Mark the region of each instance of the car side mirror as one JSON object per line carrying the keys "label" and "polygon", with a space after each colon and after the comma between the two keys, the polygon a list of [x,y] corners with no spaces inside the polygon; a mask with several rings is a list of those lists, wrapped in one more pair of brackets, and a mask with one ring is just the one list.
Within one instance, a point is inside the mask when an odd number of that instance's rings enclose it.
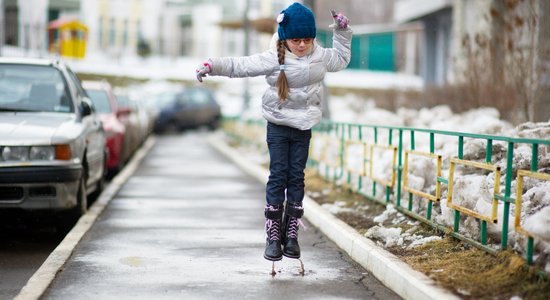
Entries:
{"label": "car side mirror", "polygon": [[84,117],[92,114],[93,112],[93,105],[91,101],[89,99],[83,98],[81,103],[80,108],[81,116]]}

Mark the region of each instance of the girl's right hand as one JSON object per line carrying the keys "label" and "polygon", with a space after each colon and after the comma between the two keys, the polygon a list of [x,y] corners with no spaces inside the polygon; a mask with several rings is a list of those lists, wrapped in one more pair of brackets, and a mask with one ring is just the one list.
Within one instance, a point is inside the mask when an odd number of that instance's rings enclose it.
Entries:
{"label": "girl's right hand", "polygon": [[199,82],[203,82],[203,80],[202,78],[207,76],[207,74],[211,73],[212,69],[212,66],[210,62],[208,60],[197,67],[196,72],[196,77]]}

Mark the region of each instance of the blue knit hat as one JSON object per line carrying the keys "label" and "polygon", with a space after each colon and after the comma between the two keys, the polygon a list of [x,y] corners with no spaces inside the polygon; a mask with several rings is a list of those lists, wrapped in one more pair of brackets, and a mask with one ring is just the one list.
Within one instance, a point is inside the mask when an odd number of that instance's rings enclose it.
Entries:
{"label": "blue knit hat", "polygon": [[315,38],[316,34],[316,26],[314,14],[310,9],[299,3],[295,2],[287,8],[281,12],[277,19],[279,24],[278,31],[279,39],[283,40],[297,38]]}

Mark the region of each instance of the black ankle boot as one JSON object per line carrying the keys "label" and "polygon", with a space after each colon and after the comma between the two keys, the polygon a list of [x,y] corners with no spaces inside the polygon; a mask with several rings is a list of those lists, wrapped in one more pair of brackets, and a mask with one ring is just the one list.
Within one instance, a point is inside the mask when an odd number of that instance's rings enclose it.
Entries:
{"label": "black ankle boot", "polygon": [[283,255],[290,258],[300,258],[301,253],[300,251],[300,247],[298,243],[298,229],[300,224],[299,220],[303,215],[303,207],[299,204],[287,203],[285,210],[284,218],[283,223]]}
{"label": "black ankle boot", "polygon": [[268,260],[275,261],[281,260],[283,254],[281,250],[281,226],[283,210],[283,206],[271,205],[266,205],[264,212],[266,219],[265,227],[266,231],[266,248],[264,254],[264,258]]}

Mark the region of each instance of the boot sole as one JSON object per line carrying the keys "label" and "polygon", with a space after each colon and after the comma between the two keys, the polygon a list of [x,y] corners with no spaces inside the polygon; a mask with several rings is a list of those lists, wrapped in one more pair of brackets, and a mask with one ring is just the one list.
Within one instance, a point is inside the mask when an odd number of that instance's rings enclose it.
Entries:
{"label": "boot sole", "polygon": [[266,260],[273,261],[278,261],[282,260],[283,256],[277,257],[271,257],[264,255],[264,257]]}
{"label": "boot sole", "polygon": [[283,252],[283,256],[294,259],[298,259],[302,256],[300,255],[296,255],[298,256],[294,255],[291,255]]}

